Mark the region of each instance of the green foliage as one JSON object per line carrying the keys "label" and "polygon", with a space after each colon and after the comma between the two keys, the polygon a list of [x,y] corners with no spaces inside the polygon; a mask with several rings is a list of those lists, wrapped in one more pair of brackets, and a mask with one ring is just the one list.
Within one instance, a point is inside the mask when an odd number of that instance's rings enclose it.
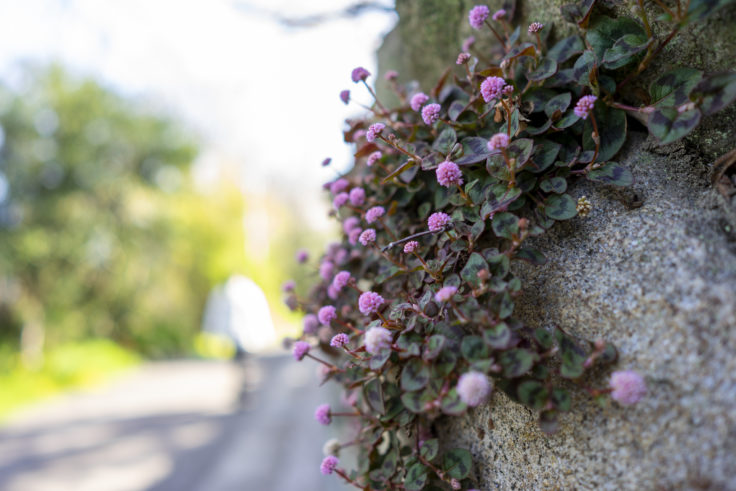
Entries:
{"label": "green foliage", "polygon": [[[587,0],[563,7],[563,16],[580,27],[580,34],[560,40],[547,51],[542,35],[521,36],[518,28],[508,36],[490,61],[474,59],[443,77],[431,91],[430,102],[441,106],[440,119],[429,124],[407,103],[417,91],[416,85],[395,86],[401,107],[386,109],[377,102],[364,120],[350,120],[345,141],[356,144],[355,165],[344,177],[347,188],[363,187],[367,203],[336,208],[335,217],[345,225],[376,230],[376,244],[357,244],[348,229],[341,244],[343,261],[330,252],[323,260],[355,277],[353,287],[336,291],[330,277],[316,283],[303,309],[314,314],[324,305],[334,305],[341,317],[320,333],[322,341],[339,332],[351,335],[347,352],[335,355],[334,379],[350,390],[364,383],[363,400],[355,405],[361,413],[361,434],[383,433],[412,442],[401,452],[394,475],[381,471],[383,488],[458,489],[471,473],[472,455],[464,448],[442,453],[432,432],[434,420],[442,415],[460,415],[486,400],[492,386],[539,413],[539,428],[548,434],[558,430],[561,414],[571,410],[570,379],[598,397],[607,390],[587,387],[591,367],[616,362],[616,348],[602,340],[593,343],[575,338],[559,327],[527,326],[513,315],[523,286],[513,262],[521,260],[538,265],[546,263],[545,256],[526,242],[562,221],[584,218],[591,203],[574,197],[570,184],[581,177],[602,185],[629,186],[634,182],[631,171],[613,160],[626,142],[630,116],[647,123],[652,134],[665,144],[690,133],[704,115],[711,114],[736,99],[734,74],[705,75],[697,70],[678,68],[656,79],[648,93],[627,91],[629,81],[641,73],[684,24],[702,12],[696,9],[663,23],[673,34],[661,39],[653,35],[650,20],[596,15],[593,0]],[[360,487],[373,482],[390,450],[371,438],[359,438],[366,464],[351,482]],[[359,297],[367,291],[381,295],[383,313],[360,313]],[[373,354],[367,341],[379,326],[390,333],[390,345]],[[359,132],[378,122],[385,125],[380,135],[368,143]],[[366,223],[366,210],[381,205],[386,211],[380,222]],[[366,166],[365,157],[375,150],[382,151],[381,165]],[[368,412],[385,406],[393,416],[377,420]],[[452,222],[435,227],[437,218],[449,217]],[[639,100],[639,106],[623,105],[622,100]],[[474,387],[463,386],[463,380],[474,380]]]}

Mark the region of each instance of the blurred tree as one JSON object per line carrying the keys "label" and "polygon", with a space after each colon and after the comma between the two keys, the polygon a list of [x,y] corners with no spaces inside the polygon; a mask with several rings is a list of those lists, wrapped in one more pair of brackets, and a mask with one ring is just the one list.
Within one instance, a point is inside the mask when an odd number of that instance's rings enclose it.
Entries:
{"label": "blurred tree", "polygon": [[92,81],[76,79],[57,67],[31,74],[31,84],[18,93],[0,86],[0,324],[0,342],[21,350],[30,364],[45,345],[91,337],[107,337],[150,356],[166,356],[189,351],[192,336],[199,330],[202,309],[210,288],[244,267],[242,219],[244,198],[232,183],[207,196],[194,191],[187,168],[198,153],[194,139],[170,120],[153,115]]}

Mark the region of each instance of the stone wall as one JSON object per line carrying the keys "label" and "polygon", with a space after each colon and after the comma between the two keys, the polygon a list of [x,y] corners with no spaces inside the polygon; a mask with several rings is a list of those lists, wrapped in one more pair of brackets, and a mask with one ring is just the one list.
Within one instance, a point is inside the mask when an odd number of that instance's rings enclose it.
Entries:
{"label": "stone wall", "polygon": [[[634,187],[622,190],[582,181],[571,188],[574,197],[586,195],[595,206],[590,216],[558,224],[535,244],[549,258],[545,267],[516,266],[525,283],[525,293],[517,302],[516,315],[532,327],[560,325],[572,334],[589,339],[604,338],[615,343],[621,353],[618,368],[630,368],[645,374],[651,393],[635,407],[623,408],[614,403],[602,409],[577,390],[573,411],[563,417],[559,433],[547,437],[537,427],[535,414],[500,393],[462,418],[440,420],[438,426],[444,444],[468,447],[474,456],[479,489],[736,489],[736,235],[734,186],[726,182],[720,193],[710,185],[714,159],[732,148],[736,139],[736,110],[732,107],[705,121],[700,129],[682,141],[662,147],[644,133],[630,132],[630,141],[616,159],[631,168],[636,180]],[[398,69],[404,80],[417,79],[426,91],[455,58],[463,38],[471,34],[466,14],[476,2],[396,0],[400,21],[379,52],[380,70]],[[711,72],[733,68],[736,54],[736,4],[700,24],[688,28],[640,83],[644,86],[656,74],[677,65],[696,67]],[[560,0],[519,2],[518,17],[562,26],[558,32],[565,35],[559,12]],[[604,383],[608,373],[598,373],[590,381]],[[619,16],[623,11],[619,6],[605,13]]]}

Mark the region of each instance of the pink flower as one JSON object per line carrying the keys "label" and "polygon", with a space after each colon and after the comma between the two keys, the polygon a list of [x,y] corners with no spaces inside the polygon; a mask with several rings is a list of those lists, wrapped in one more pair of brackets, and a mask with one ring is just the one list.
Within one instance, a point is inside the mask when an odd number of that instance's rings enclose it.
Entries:
{"label": "pink flower", "polygon": [[483,98],[485,102],[489,102],[500,97],[503,93],[506,83],[504,79],[496,76],[488,77],[481,83],[481,93]]}
{"label": "pink flower", "polygon": [[340,98],[343,103],[347,105],[349,103],[350,97],[350,91],[348,90],[344,90],[340,92]]}
{"label": "pink flower", "polygon": [[374,229],[367,229],[360,233],[358,240],[363,246],[367,246],[375,242],[376,238],[376,233]]}
{"label": "pink flower", "polygon": [[368,142],[372,142],[376,140],[376,139],[382,132],[385,128],[385,125],[381,123],[376,123],[371,125],[368,130],[366,134],[366,139]]}
{"label": "pink flower", "polygon": [[385,80],[390,81],[396,80],[398,78],[398,74],[399,73],[394,70],[390,70],[386,72],[384,76]]}
{"label": "pink flower", "polygon": [[496,150],[500,149],[507,148],[509,144],[509,139],[507,133],[498,133],[493,135],[490,140],[487,146],[490,150]]}
{"label": "pink flower", "polygon": [[382,153],[380,151],[376,151],[372,153],[371,153],[368,158],[365,164],[369,167],[371,167],[376,161],[382,157]]}
{"label": "pink flower", "polygon": [[339,291],[334,285],[330,284],[327,288],[327,296],[332,300],[337,300],[337,299],[339,295]]}
{"label": "pink flower", "polygon": [[294,344],[292,353],[295,360],[298,361],[302,361],[304,357],[309,353],[310,347],[309,343],[302,341],[296,341]]}
{"label": "pink flower", "polygon": [[338,463],[339,463],[339,459],[333,455],[329,455],[323,460],[320,466],[320,470],[323,475],[327,475],[332,474],[337,467]]}
{"label": "pink flower", "polygon": [[332,422],[331,413],[331,408],[329,404],[322,404],[317,407],[315,411],[314,416],[317,421],[323,425],[328,425]]}
{"label": "pink flower", "polygon": [[385,209],[381,206],[376,206],[369,209],[366,213],[365,218],[367,223],[373,223],[385,214]]}
{"label": "pink flower", "polygon": [[334,269],[334,264],[329,261],[323,261],[320,266],[319,272],[321,279],[328,280],[332,277]]}
{"label": "pink flower", "polygon": [[335,253],[334,260],[336,264],[340,264],[344,263],[347,259],[349,254],[347,250],[343,248],[341,248]]}
{"label": "pink flower", "polygon": [[332,160],[331,158],[327,157],[322,161],[321,166],[324,167],[329,166]]}
{"label": "pink flower", "polygon": [[429,104],[423,107],[421,112],[423,121],[428,125],[432,125],[439,119],[439,115],[441,108],[440,104],[432,103],[434,104]]}
{"label": "pink flower", "polygon": [[349,336],[344,333],[339,333],[332,338],[330,342],[330,346],[337,348],[341,348],[345,346],[349,343]]}
{"label": "pink flower", "polygon": [[343,232],[348,233],[353,229],[359,226],[360,220],[358,217],[354,216],[349,216],[351,217],[346,218],[343,223]]}
{"label": "pink flower", "polygon": [[493,14],[492,18],[494,21],[498,21],[505,17],[507,13],[505,9],[499,9]]}
{"label": "pink flower", "polygon": [[472,8],[469,13],[469,24],[475,29],[481,29],[484,23],[488,17],[490,13],[489,8],[484,5],[479,5]]}
{"label": "pink flower", "polygon": [[544,25],[544,24],[538,22],[534,22],[529,25],[528,29],[528,33],[530,34],[537,33],[543,29]]}
{"label": "pink flower", "polygon": [[317,330],[319,323],[316,315],[312,314],[307,314],[304,318],[303,323],[303,327],[304,333],[309,334],[314,334]]}
{"label": "pink flower", "polygon": [[346,271],[341,271],[337,273],[333,279],[332,284],[338,291],[345,287],[349,282],[351,278],[350,272]]}
{"label": "pink flower", "polygon": [[354,68],[351,74],[351,78],[353,82],[357,83],[360,81],[364,81],[371,74],[365,68],[361,67]]}
{"label": "pink flower", "polygon": [[351,189],[349,195],[349,200],[352,205],[357,207],[363,205],[365,201],[366,194],[364,189],[360,187],[356,187]]}
{"label": "pink flower", "polygon": [[333,200],[333,204],[334,208],[338,209],[343,206],[348,202],[349,198],[349,197],[348,193],[344,192],[340,192],[335,196]]}
{"label": "pink flower", "polygon": [[357,241],[358,243],[359,238],[362,234],[362,229],[358,227],[359,228],[354,228],[349,231],[348,234],[348,242],[352,245],[356,245]]}
{"label": "pink flower", "polygon": [[474,371],[469,371],[460,376],[457,386],[457,392],[461,400],[471,407],[478,406],[487,399],[491,392],[492,386],[485,374]]}
{"label": "pink flower", "polygon": [[594,104],[597,99],[597,97],[593,95],[588,95],[580,98],[577,103],[574,109],[574,114],[583,119],[587,119],[588,116],[592,111],[594,107]]}
{"label": "pink flower", "polygon": [[503,94],[508,96],[511,95],[514,91],[514,87],[511,85],[507,85],[503,88],[502,92]]}
{"label": "pink flower", "polygon": [[464,40],[462,45],[461,47],[462,51],[469,51],[472,46],[473,46],[475,42],[475,38],[474,36],[470,36]]}
{"label": "pink flower", "polygon": [[451,161],[445,161],[440,163],[436,170],[437,182],[444,187],[450,187],[454,185],[462,185],[463,183],[462,174],[457,164]]}
{"label": "pink flower", "polygon": [[361,294],[358,301],[359,307],[360,312],[364,315],[369,315],[378,311],[381,305],[383,305],[385,301],[382,296],[377,293],[370,291],[368,291]]}
{"label": "pink flower", "polygon": [[365,137],[366,133],[366,131],[361,129],[360,130],[356,130],[353,135],[353,142],[356,142],[362,138]]}
{"label": "pink flower", "polygon": [[453,296],[457,293],[458,288],[454,286],[446,286],[437,291],[434,297],[437,302],[446,302],[451,300]]}
{"label": "pink flower", "polygon": [[430,98],[423,92],[419,92],[413,96],[410,101],[410,106],[413,110],[418,112],[421,108]]}
{"label": "pink flower", "polygon": [[332,320],[336,319],[337,315],[335,306],[327,305],[320,308],[317,315],[319,322],[325,326],[329,326]]}
{"label": "pink flower", "polygon": [[294,291],[295,287],[295,282],[292,280],[287,280],[282,286],[282,290],[287,293],[290,292]]}
{"label": "pink flower", "polygon": [[330,192],[334,195],[341,192],[346,190],[350,184],[348,180],[344,178],[339,178],[330,184]]}
{"label": "pink flower", "polygon": [[451,218],[446,214],[442,212],[434,212],[428,219],[428,226],[429,230],[433,232],[437,232],[442,230],[451,222]]}
{"label": "pink flower", "polygon": [[403,248],[404,253],[411,253],[415,252],[418,248],[420,244],[416,241],[410,241],[405,244],[404,249]]}
{"label": "pink flower", "polygon": [[470,58],[470,54],[466,52],[461,52],[458,56],[456,62],[457,65],[462,65],[466,63],[467,63]]}
{"label": "pink flower", "polygon": [[367,353],[376,354],[383,349],[391,348],[392,338],[392,334],[388,329],[381,327],[371,327],[365,334],[365,346]]}
{"label": "pink flower", "polygon": [[610,379],[610,386],[613,390],[611,393],[611,397],[622,405],[632,405],[639,401],[647,392],[647,388],[644,379],[636,372],[628,370],[613,372]]}
{"label": "pink flower", "polygon": [[306,262],[308,260],[309,256],[308,251],[302,249],[298,251],[297,250],[296,256],[297,262],[302,264]]}

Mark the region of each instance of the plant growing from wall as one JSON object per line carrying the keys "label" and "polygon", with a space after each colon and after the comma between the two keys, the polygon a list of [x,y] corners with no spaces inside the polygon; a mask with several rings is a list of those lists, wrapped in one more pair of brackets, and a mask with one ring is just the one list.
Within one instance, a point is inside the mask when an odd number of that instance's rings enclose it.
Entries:
{"label": "plant growing from wall", "polygon": [[[548,27],[535,21],[524,29],[513,25],[513,6],[493,13],[481,4],[468,13],[471,27],[486,31],[498,41],[493,51],[472,54],[472,41],[467,41],[455,64],[428,93],[397,84],[395,71],[385,74],[402,103],[396,108],[385,108],[366,81],[370,75],[363,67],[353,70],[352,80],[365,86],[375,100],[366,119],[348,121],[344,141],[356,144],[355,164],[349,173],[326,185],[344,233],[342,242],[331,245],[319,265],[320,279],[306,300],[290,294],[288,304],[305,310],[304,334],[293,346],[295,359],[311,358],[321,363],[323,377],[342,384],[348,409],[339,412],[326,403],[317,408],[314,418],[327,425],[336,417],[353,418],[353,440],[329,445],[321,472],[335,473],[360,489],[462,489],[470,486],[471,456],[465,448],[442,451],[432,432],[432,422],[441,415],[457,416],[485,402],[495,389],[538,412],[540,428],[549,434],[557,430],[560,414],[571,409],[570,388],[576,385],[604,404],[609,395],[623,405],[636,403],[647,391],[641,375],[629,370],[613,372],[606,387],[589,387],[589,370],[616,361],[616,348],[603,340],[592,342],[576,339],[561,328],[529,327],[514,317],[514,305],[524,285],[514,273],[514,261],[543,265],[547,258],[526,240],[543,234],[557,222],[587,216],[593,205],[584,196],[576,199],[567,191],[572,180],[586,179],[606,185],[627,186],[634,182],[631,171],[614,160],[626,140],[630,117],[639,120],[664,145],[691,133],[703,117],[720,110],[736,98],[736,73],[708,75],[685,66],[660,75],[634,103],[626,90],[682,28],[729,3],[715,0],[693,0],[670,7],[656,0],[662,11],[652,19],[639,0],[632,7],[638,18],[593,15],[594,0],[585,0],[561,7],[564,17],[578,26],[579,32],[551,44]],[[346,446],[358,446],[361,456],[356,470],[341,469],[336,453]],[[343,90],[339,97],[348,104],[352,94]],[[654,23],[669,34],[656,37]],[[313,353],[318,344],[323,355]]]}

